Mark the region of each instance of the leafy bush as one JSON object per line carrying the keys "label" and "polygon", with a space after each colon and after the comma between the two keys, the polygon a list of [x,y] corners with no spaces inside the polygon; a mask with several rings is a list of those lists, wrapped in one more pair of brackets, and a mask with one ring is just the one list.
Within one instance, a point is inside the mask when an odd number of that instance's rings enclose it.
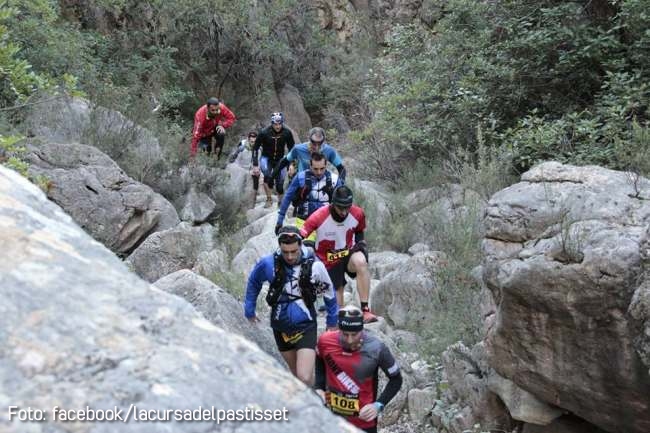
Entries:
{"label": "leafy bush", "polygon": [[[418,25],[396,26],[383,56],[375,60],[364,94],[371,113],[370,123],[359,134],[351,136],[375,176],[395,180],[407,172],[415,158],[439,166],[449,159],[478,160],[478,130],[482,131],[483,146],[511,155],[513,167],[504,171],[522,171],[543,160],[553,159],[576,164],[597,164],[623,169],[628,162],[621,159],[621,144],[631,142],[636,131],[648,128],[647,108],[650,101],[648,88],[650,65],[649,0],[633,0],[610,2],[474,2],[466,0],[451,0],[445,4],[445,12],[432,30]],[[383,159],[390,162],[387,169],[377,164]]]}

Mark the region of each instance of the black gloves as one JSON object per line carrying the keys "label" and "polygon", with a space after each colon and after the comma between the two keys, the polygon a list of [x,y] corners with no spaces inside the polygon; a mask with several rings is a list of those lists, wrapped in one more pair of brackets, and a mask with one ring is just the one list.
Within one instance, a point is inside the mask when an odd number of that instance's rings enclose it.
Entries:
{"label": "black gloves", "polygon": [[275,233],[276,237],[278,235],[281,228],[282,228],[282,224],[276,224],[275,229]]}

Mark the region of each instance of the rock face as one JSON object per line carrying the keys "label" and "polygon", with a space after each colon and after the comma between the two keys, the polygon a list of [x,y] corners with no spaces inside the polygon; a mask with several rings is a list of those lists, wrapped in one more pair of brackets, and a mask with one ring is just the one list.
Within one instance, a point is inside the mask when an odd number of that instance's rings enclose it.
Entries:
{"label": "rock face", "polygon": [[442,363],[444,376],[441,399],[436,402],[433,412],[433,424],[439,428],[443,428],[452,433],[461,433],[468,430],[472,430],[475,424],[480,424],[482,428],[497,431],[512,431],[513,423],[503,403],[488,387],[489,376],[492,372],[487,363],[485,347],[482,343],[476,344],[471,350],[459,342],[447,348],[442,357]]}
{"label": "rock face", "polygon": [[25,122],[32,136],[44,138],[49,142],[68,143],[82,143],[91,145],[107,153],[125,168],[127,164],[133,170],[128,173],[141,180],[151,174],[153,167],[161,161],[163,157],[158,139],[151,131],[134,123],[119,112],[93,105],[88,101],[80,97],[44,99],[27,114]]}
{"label": "rock face", "polygon": [[643,267],[643,276],[640,284],[634,295],[630,309],[630,313],[635,320],[636,330],[636,338],[634,342],[635,347],[646,367],[650,369],[650,231],[650,225],[640,248]]}
{"label": "rock face", "polygon": [[207,221],[207,220],[214,211],[216,207],[216,203],[206,194],[201,192],[197,192],[193,187],[188,194],[184,198],[185,202],[181,211],[180,216],[182,220],[191,223],[202,223]]}
{"label": "rock face", "polygon": [[132,268],[134,272],[147,281],[153,282],[164,276],[182,269],[191,269],[198,264],[200,255],[213,249],[214,228],[208,224],[196,227],[184,222],[174,228],[150,235],[126,260]]}
{"label": "rock face", "polygon": [[[15,173],[0,166],[0,243],[3,247],[3,259],[0,263],[0,285],[4,299],[0,306],[0,333],[3,342],[0,369],[0,399],[8,404],[43,410],[48,421],[33,423],[9,421],[6,411],[2,416],[0,431],[68,433],[88,433],[173,431],[177,432],[232,431],[306,432],[357,431],[324,408],[313,392],[278,366],[277,362],[245,339],[211,324],[186,302],[152,287],[127,271],[123,263],[109,251],[93,240],[39,190]],[[51,410],[55,405],[61,408],[123,409],[124,417],[132,403],[139,410],[195,410],[200,407],[226,410],[252,408],[272,410],[286,408],[290,422],[245,422],[216,427],[214,422],[134,422],[132,414],[129,422],[118,425],[111,422],[53,422]]]}
{"label": "rock face", "polygon": [[30,146],[30,152],[27,158],[31,164],[30,173],[46,176],[50,181],[47,196],[70,214],[77,223],[96,239],[116,253],[127,254],[137,246],[150,233],[171,228],[180,222],[173,205],[149,187],[130,178],[105,154],[93,147],[79,144],[46,144],[38,146]]}
{"label": "rock face", "polygon": [[304,107],[302,97],[296,88],[286,83],[277,95],[282,108],[282,110],[286,117],[288,125],[294,134],[294,139],[297,143],[307,141],[307,135],[308,131],[312,126],[311,120]]}
{"label": "rock face", "polygon": [[650,380],[647,363],[648,327],[646,249],[650,216],[650,183],[642,178],[636,190],[625,174],[596,167],[576,167],[546,162],[523,174],[521,182],[493,195],[486,210],[483,279],[495,297],[496,311],[486,342],[490,365],[500,374],[541,400],[568,411],[607,431],[633,433],[650,432]]}
{"label": "rock face", "polygon": [[164,277],[155,282],[155,286],[167,292],[181,297],[193,305],[211,323],[228,332],[239,334],[256,343],[267,353],[273,356],[284,365],[282,358],[277,349],[271,328],[264,320],[258,325],[253,325],[244,318],[242,305],[230,293],[206,279],[188,270],[181,270]]}
{"label": "rock face", "polygon": [[413,329],[424,324],[438,306],[438,290],[435,283],[434,276],[436,265],[439,261],[441,252],[429,252],[411,258],[397,269],[387,274],[372,292],[371,290],[370,303],[372,308],[375,313],[384,317],[392,324],[399,328]]}

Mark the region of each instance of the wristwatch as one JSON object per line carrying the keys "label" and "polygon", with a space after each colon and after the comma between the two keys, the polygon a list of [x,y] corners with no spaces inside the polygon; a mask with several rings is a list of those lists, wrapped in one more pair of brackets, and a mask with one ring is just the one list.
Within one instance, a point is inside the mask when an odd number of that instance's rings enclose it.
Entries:
{"label": "wristwatch", "polygon": [[377,409],[378,412],[382,412],[384,408],[384,404],[378,401],[376,401],[373,403]]}

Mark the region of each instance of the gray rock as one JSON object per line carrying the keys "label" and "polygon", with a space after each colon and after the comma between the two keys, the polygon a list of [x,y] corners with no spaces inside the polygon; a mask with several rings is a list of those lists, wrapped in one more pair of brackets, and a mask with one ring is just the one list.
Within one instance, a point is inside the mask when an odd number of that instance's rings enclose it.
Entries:
{"label": "gray rock", "polygon": [[54,144],[50,143],[37,146],[29,146],[30,152],[26,158],[30,163],[30,173],[47,177],[51,181],[47,193],[50,199],[66,210],[81,227],[94,237],[116,253],[125,254],[130,252],[152,232],[169,228],[178,224],[179,219],[173,206],[147,186],[131,179],[106,155],[93,147],[79,144]]}
{"label": "gray rock", "polygon": [[242,304],[235,299],[230,293],[206,279],[188,270],[180,270],[164,277],[155,282],[155,286],[167,292],[181,297],[191,304],[209,321],[225,331],[241,335],[254,342],[264,351],[278,360],[282,368],[285,364],[277,349],[271,328],[266,323],[252,324],[244,317]]}
{"label": "gray rock", "polygon": [[150,235],[126,260],[134,272],[149,282],[153,282],[164,276],[182,269],[192,269],[198,262],[199,255],[214,248],[214,241],[215,229],[207,223],[201,226],[192,226],[184,222],[174,228]]}
{"label": "gray rock", "polygon": [[129,166],[129,174],[140,181],[151,176],[154,167],[162,161],[163,156],[158,140],[152,132],[136,124],[117,111],[94,105],[82,98],[76,97],[70,98],[62,97],[49,99],[45,97],[31,110],[27,113],[25,122],[32,136],[43,139],[47,142],[70,143],[82,143],[93,146],[108,154],[125,168]]}
{"label": "gray rock", "polygon": [[227,252],[223,248],[218,246],[218,247],[208,251],[203,251],[198,254],[192,271],[207,278],[210,278],[219,273],[229,272],[229,260]]}
{"label": "gray rock", "polygon": [[634,320],[633,324],[637,328],[634,346],[646,367],[650,369],[650,268],[650,225],[647,230],[640,246],[643,276],[637,289],[635,290],[629,310],[630,314]]}
{"label": "gray rock", "polygon": [[306,137],[308,131],[312,126],[311,120],[304,107],[302,97],[297,89],[289,84],[285,84],[278,94],[278,98],[282,109],[274,111],[282,111],[285,115],[288,126],[293,130],[296,143],[302,142],[301,137]]}
{"label": "gray rock", "polygon": [[438,293],[434,278],[434,270],[432,266],[427,266],[416,258],[411,258],[406,264],[385,276],[370,295],[370,303],[374,313],[384,317],[392,324],[400,328],[414,329],[426,323],[427,318],[433,313],[439,304],[437,299]]}
{"label": "gray rock", "polygon": [[369,266],[372,278],[381,280],[388,274],[406,263],[409,259],[409,254],[399,253],[388,251],[383,251],[381,252],[373,252],[369,254]]}
{"label": "gray rock", "polygon": [[442,361],[444,376],[443,382],[447,387],[441,387],[443,391],[442,400],[437,403],[435,412],[443,415],[447,420],[445,425],[466,426],[473,426],[477,424],[510,432],[514,425],[505,407],[496,395],[488,389],[488,377],[491,371],[487,363],[487,357],[483,343],[476,344],[470,351],[461,341],[449,347],[442,355]]}
{"label": "gray rock", "polygon": [[606,433],[605,431],[575,416],[566,415],[558,418],[548,425],[541,425],[525,423],[523,426],[522,433]]}
{"label": "gray rock", "polygon": [[353,191],[355,203],[359,204],[364,210],[368,218],[372,215],[372,220],[368,221],[375,227],[379,228],[390,221],[391,213],[388,203],[390,202],[390,196],[385,188],[374,182],[356,179],[347,179],[347,183]]}
{"label": "gray rock", "polygon": [[[231,206],[242,206],[249,198],[253,187],[252,184],[252,178],[248,170],[236,164],[227,164],[226,171],[229,175],[226,188],[229,194],[234,200],[224,204]],[[263,186],[261,184],[258,189],[263,190]]]}
{"label": "gray rock", "polygon": [[206,222],[216,209],[216,204],[206,193],[198,192],[192,187],[184,199],[184,204],[180,213],[180,216],[182,220],[193,224]]}
{"label": "gray rock", "polygon": [[289,422],[266,422],[262,429],[269,432],[305,432],[358,431],[325,409],[312,391],[279,367],[277,362],[246,339],[213,325],[185,301],[154,288],[130,273],[117,257],[86,234],[36,187],[14,172],[0,166],[0,243],[3,247],[3,259],[0,263],[0,286],[4,295],[0,307],[0,333],[3,343],[0,367],[0,402],[47,411],[50,420],[36,423],[9,422],[7,411],[3,412],[0,430],[6,431],[62,433],[152,432],[259,431],[262,425],[256,422],[216,425],[212,422],[134,422],[132,414],[129,422],[118,425],[111,422],[54,423],[50,418],[53,406],[64,408],[122,409],[124,417],[132,404],[139,410],[196,410],[200,407],[227,410],[251,408],[288,411]]}
{"label": "gray rock", "polygon": [[435,389],[429,387],[424,389],[413,389],[408,392],[408,405],[409,415],[412,421],[420,424],[424,424],[431,413],[435,403],[436,397],[436,393]]}
{"label": "gray rock", "polygon": [[632,302],[643,297],[638,290],[646,284],[643,248],[650,216],[650,183],[643,178],[637,195],[625,173],[594,167],[576,167],[554,163],[539,164],[521,177],[522,181],[495,194],[489,202],[484,221],[486,240],[497,240],[501,243],[486,242],[483,277],[494,298],[496,312],[486,340],[490,365],[502,376],[511,380],[540,400],[571,412],[604,430],[637,433],[650,431],[650,375],[639,351],[648,317],[648,311]]}
{"label": "gray rock", "polygon": [[423,253],[429,252],[431,249],[427,244],[423,243],[417,243],[413,245],[408,249],[408,253],[411,255],[417,255]]}
{"label": "gray rock", "polygon": [[90,122],[91,107],[88,101],[82,98],[58,98],[47,102],[36,105],[36,109],[28,113],[25,121],[31,135],[45,138],[49,141],[58,142],[74,142],[78,143],[82,142],[83,135]]}
{"label": "gray rock", "polygon": [[278,248],[277,239],[273,231],[266,231],[249,239],[245,244],[242,250],[235,256],[231,262],[231,268],[233,271],[248,274],[252,269],[256,262],[262,257],[273,252]]}
{"label": "gray rock", "polygon": [[493,392],[498,395],[505,404],[509,412],[513,419],[530,423],[542,425],[548,425],[555,419],[562,415],[563,411],[537,399],[534,395],[520,388],[513,382],[500,376],[493,371],[488,378],[488,388]]}

